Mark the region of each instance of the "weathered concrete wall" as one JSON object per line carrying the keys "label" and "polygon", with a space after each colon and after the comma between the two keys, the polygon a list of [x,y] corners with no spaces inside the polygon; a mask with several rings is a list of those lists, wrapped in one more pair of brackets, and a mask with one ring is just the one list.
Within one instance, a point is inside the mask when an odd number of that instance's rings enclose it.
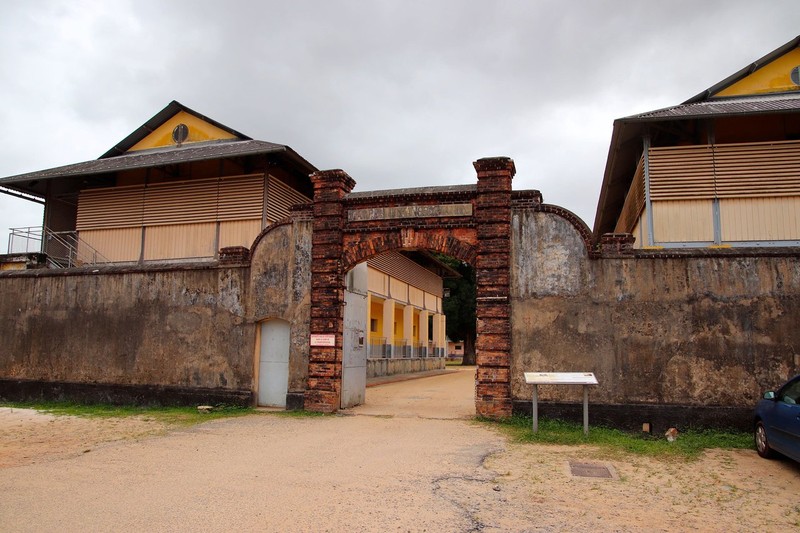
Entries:
{"label": "weathered concrete wall", "polygon": [[246,320],[244,295],[248,293],[248,268],[219,268],[194,264],[177,269],[104,267],[69,271],[44,270],[0,274],[0,337],[3,341],[0,356],[0,378],[7,380],[115,385],[121,387],[138,385],[220,390],[241,395],[252,389],[254,327]]}
{"label": "weathered concrete wall", "polygon": [[[689,256],[680,253],[589,259],[582,237],[574,226],[559,215],[521,208],[513,212],[512,277],[512,390],[515,401],[529,401],[531,388],[524,383],[524,371],[592,371],[601,383],[591,391],[592,403],[752,407],[762,393],[800,370],[800,327],[800,262],[797,255],[735,256],[735,252]],[[580,401],[580,392],[566,387],[540,387],[540,396],[547,401]]]}
{"label": "weathered concrete wall", "polygon": [[[256,242],[252,250],[251,263],[251,288],[248,298],[248,318],[256,323],[273,318],[283,319],[291,323],[289,369],[289,396],[300,394],[297,401],[302,402],[302,394],[305,389],[308,370],[309,350],[309,324],[311,273],[311,220],[295,220],[294,224],[285,224],[268,229]],[[295,405],[289,400],[290,407]]]}
{"label": "weathered concrete wall", "polygon": [[401,374],[406,374],[444,369],[445,367],[445,358],[436,357],[434,358],[371,358],[367,359],[367,378],[383,377]]}
{"label": "weathered concrete wall", "polygon": [[291,332],[289,393],[299,392],[301,404],[308,364],[308,331],[310,295],[310,222],[301,220],[268,228],[252,248],[252,269],[245,264],[223,267],[212,263],[137,267],[104,267],[83,269],[20,271],[0,274],[0,386],[0,397],[71,396],[85,400],[191,402],[213,397],[215,401],[252,402],[257,389],[257,331],[259,322],[272,318],[286,319],[292,326]]}
{"label": "weathered concrete wall", "polygon": [[[483,377],[501,388],[509,376],[515,408],[528,403],[530,391],[523,378],[524,371],[593,371],[602,383],[591,392],[592,405],[648,418],[654,407],[679,407],[682,414],[734,408],[740,421],[762,393],[800,370],[800,327],[800,254],[793,250],[774,250],[750,255],[733,250],[696,252],[645,252],[590,258],[587,250],[588,230],[564,210],[521,200],[511,211],[510,313],[511,329],[510,371]],[[188,394],[212,394],[250,402],[258,384],[257,334],[259,322],[277,317],[291,323],[289,407],[302,407],[309,377],[312,269],[312,212],[298,210],[293,221],[269,227],[252,245],[250,265],[220,266],[212,264],[133,268],[111,267],[67,271],[39,270],[0,273],[0,397],[14,382],[107,385],[154,394],[153,387],[170,387]],[[565,405],[579,400],[579,390],[541,387],[542,400]],[[483,332],[507,343],[505,328],[492,322]]]}

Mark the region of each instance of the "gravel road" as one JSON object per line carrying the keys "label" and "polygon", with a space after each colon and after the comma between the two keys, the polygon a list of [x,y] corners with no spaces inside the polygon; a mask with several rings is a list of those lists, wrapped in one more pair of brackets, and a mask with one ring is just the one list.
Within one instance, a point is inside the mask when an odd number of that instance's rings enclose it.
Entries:
{"label": "gravel road", "polygon": [[[221,420],[153,436],[142,436],[138,426],[134,437],[77,449],[67,447],[59,454],[39,454],[37,459],[0,469],[0,531],[13,531],[586,531],[681,531],[695,529],[714,531],[751,531],[758,528],[785,529],[800,526],[800,506],[796,497],[774,487],[800,487],[800,467],[788,461],[763,461],[752,452],[713,452],[694,464],[670,463],[635,457],[605,457],[592,448],[516,445],[490,427],[470,421],[474,370],[468,369],[446,375],[369,388],[366,405],[337,416],[294,418],[265,414]],[[610,465],[618,478],[606,480],[571,477],[566,466],[569,459]],[[0,452],[14,454],[14,438],[0,416]]]}

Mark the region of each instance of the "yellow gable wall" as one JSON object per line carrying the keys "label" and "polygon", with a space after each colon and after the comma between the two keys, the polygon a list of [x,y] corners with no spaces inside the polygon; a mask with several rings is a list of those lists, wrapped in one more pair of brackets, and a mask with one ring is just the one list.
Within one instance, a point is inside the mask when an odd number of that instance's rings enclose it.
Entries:
{"label": "yellow gable wall", "polygon": [[134,151],[167,146],[173,146],[175,143],[172,138],[172,133],[175,127],[181,123],[187,125],[189,132],[188,137],[184,144],[189,143],[213,140],[230,139],[236,138],[232,134],[184,111],[180,111],[175,115],[131,148],[129,151]]}
{"label": "yellow gable wall", "polygon": [[713,95],[721,97],[730,96],[736,96],[800,90],[800,87],[791,81],[790,74],[793,68],[800,66],[800,48],[796,48],[787,53],[723,90]]}

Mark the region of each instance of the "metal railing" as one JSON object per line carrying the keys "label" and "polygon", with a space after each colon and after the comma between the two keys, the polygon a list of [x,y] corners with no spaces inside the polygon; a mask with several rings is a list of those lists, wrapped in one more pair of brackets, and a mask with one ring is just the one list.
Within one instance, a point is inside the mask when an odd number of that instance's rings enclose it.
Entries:
{"label": "metal railing", "polygon": [[432,342],[417,342],[409,343],[403,340],[395,341],[390,345],[384,337],[373,337],[369,340],[368,353],[368,357],[379,358],[415,358],[444,357],[446,350]]}
{"label": "metal railing", "polygon": [[64,231],[54,232],[45,227],[10,228],[8,248],[8,254],[37,252],[46,254],[48,266],[52,268],[66,268],[110,262],[103,255],[90,245],[80,239],[76,231]]}
{"label": "metal railing", "polygon": [[427,344],[424,344],[420,342],[414,342],[411,348],[411,356],[416,358],[427,357],[428,352],[428,348]]}
{"label": "metal railing", "polygon": [[10,228],[9,233],[7,254],[24,253],[39,253],[43,250],[41,244],[42,238],[42,227],[23,227],[19,228]]}
{"label": "metal railing", "polygon": [[404,358],[411,357],[411,346],[404,340],[400,340],[393,343],[392,356],[396,358]]}
{"label": "metal railing", "polygon": [[446,348],[438,345],[432,342],[429,345],[428,357],[435,357],[442,358],[446,356]]}
{"label": "metal railing", "polygon": [[379,337],[370,338],[368,352],[368,357],[390,357],[390,345],[387,344],[386,339],[387,338]]}

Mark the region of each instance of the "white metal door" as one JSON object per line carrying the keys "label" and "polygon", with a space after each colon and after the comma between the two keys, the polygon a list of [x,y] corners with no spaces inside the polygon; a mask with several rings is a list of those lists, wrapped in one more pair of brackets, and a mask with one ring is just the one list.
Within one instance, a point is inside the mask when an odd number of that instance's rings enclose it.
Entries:
{"label": "white metal door", "polygon": [[278,319],[265,321],[261,324],[260,341],[259,378],[258,405],[285,407],[288,388],[289,364],[290,323]]}
{"label": "white metal door", "polygon": [[348,273],[347,286],[345,294],[343,345],[342,388],[340,407],[345,408],[365,403],[366,381],[366,361],[367,357],[366,340],[367,302],[367,272],[366,263],[362,263]]}

